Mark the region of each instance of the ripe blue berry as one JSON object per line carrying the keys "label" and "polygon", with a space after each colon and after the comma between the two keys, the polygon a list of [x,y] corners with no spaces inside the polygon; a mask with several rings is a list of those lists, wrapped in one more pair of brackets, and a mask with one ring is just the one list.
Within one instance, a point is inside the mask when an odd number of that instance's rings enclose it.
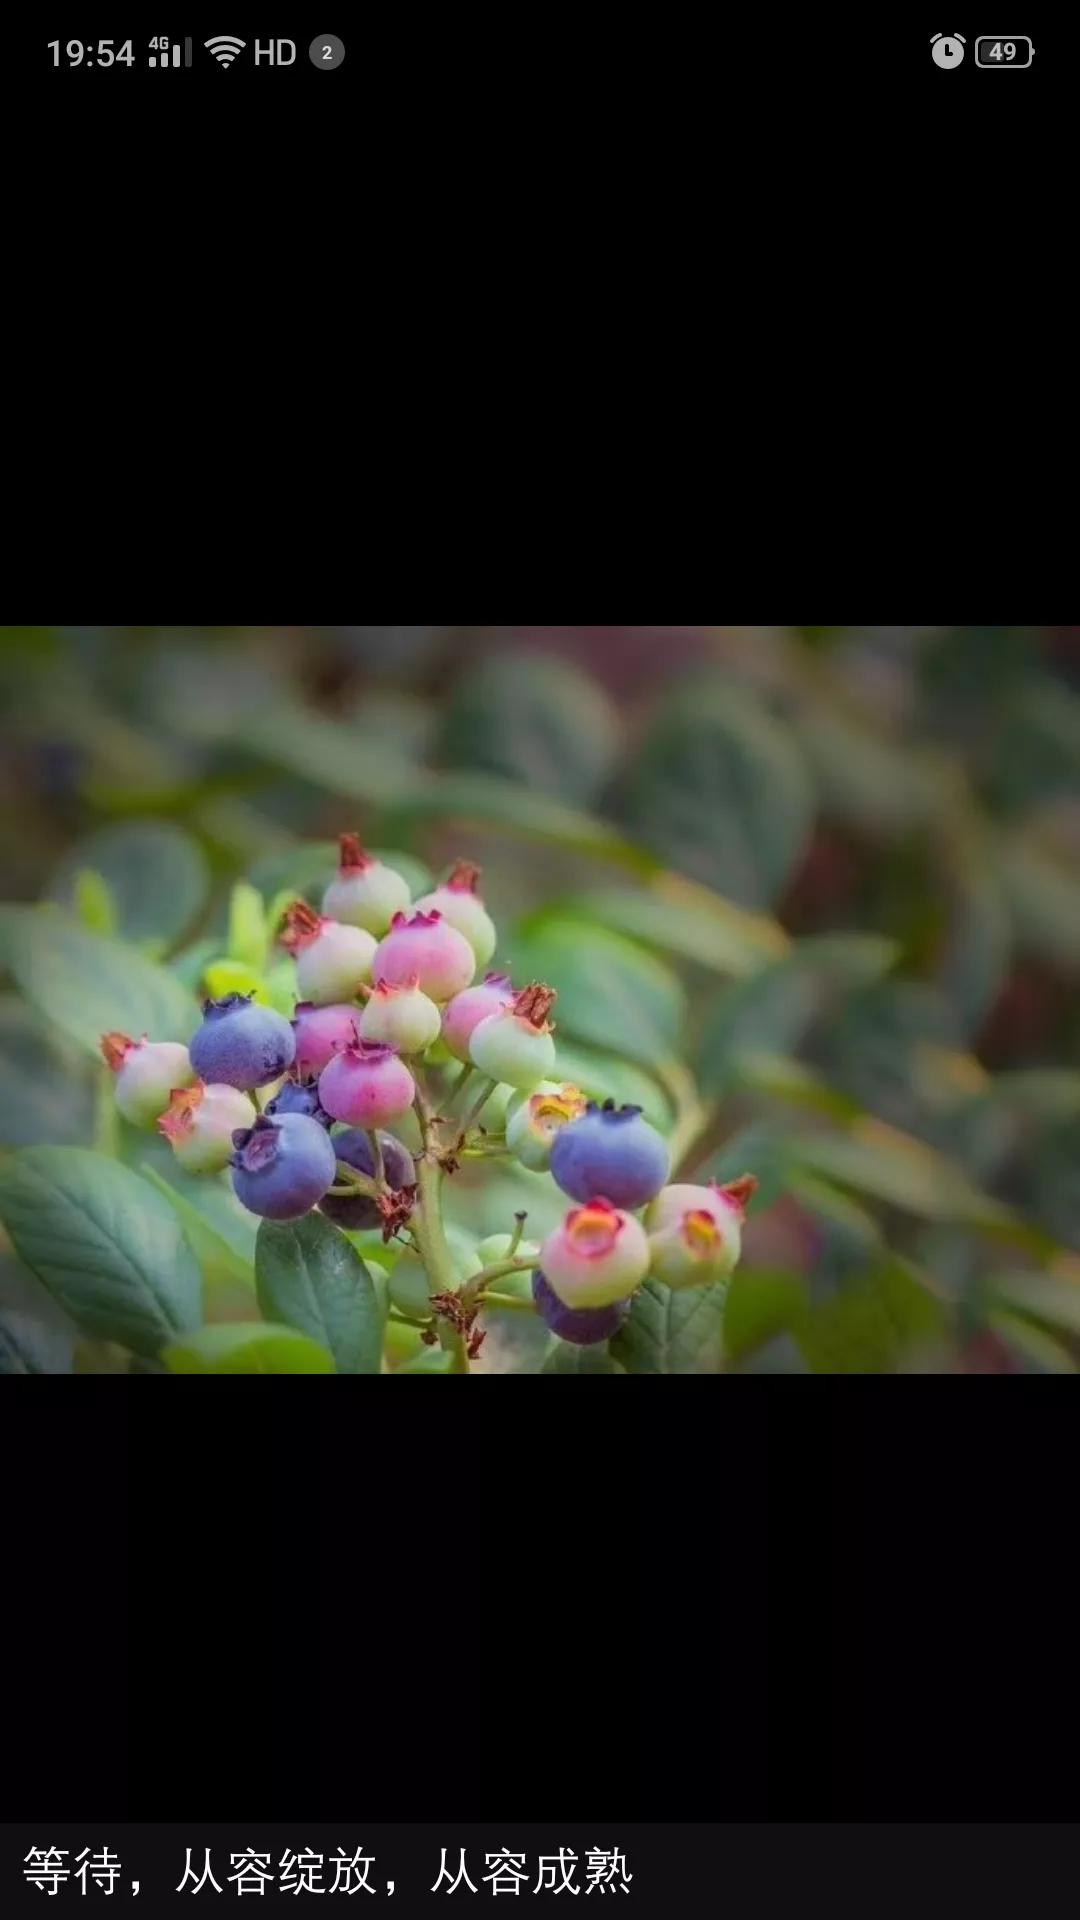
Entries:
{"label": "ripe blue berry", "polygon": [[261,1115],[250,1129],[239,1130],[234,1134],[233,1185],[238,1198],[247,1209],[264,1218],[281,1221],[303,1217],[321,1201],[334,1181],[337,1166],[334,1148],[326,1131],[316,1120],[302,1114],[286,1114],[274,1120]]}
{"label": "ripe blue berry", "polygon": [[319,1101],[317,1080],[304,1081],[287,1080],[273,1099],[263,1109],[268,1117],[275,1118],[288,1114],[301,1114],[315,1119],[328,1130],[333,1125],[332,1117],[324,1111]]}
{"label": "ripe blue berry", "polygon": [[536,1270],[532,1279],[532,1293],[539,1315],[552,1333],[571,1344],[585,1346],[608,1341],[617,1333],[624,1322],[628,1311],[628,1302],[624,1300],[605,1307],[581,1309],[567,1307],[550,1286],[541,1271]]}
{"label": "ripe blue berry", "polygon": [[292,1027],[282,1015],[244,995],[235,992],[218,1001],[205,1002],[203,1023],[190,1044],[191,1065],[199,1077],[209,1083],[230,1085],[245,1091],[264,1086],[279,1078],[294,1062],[296,1042]]}
{"label": "ripe blue berry", "polygon": [[551,1173],[564,1192],[583,1203],[595,1194],[602,1194],[618,1207],[636,1209],[646,1205],[660,1191],[670,1172],[670,1155],[662,1136],[642,1117],[640,1107],[625,1106],[618,1110],[610,1100],[602,1109],[591,1102],[583,1117],[558,1131],[551,1152]]}
{"label": "ripe blue berry", "polygon": [[[365,1194],[358,1193],[348,1197],[327,1194],[320,1203],[321,1211],[341,1227],[353,1231],[367,1230],[382,1225],[382,1217],[376,1199]],[[379,1133],[378,1138],[382,1149],[385,1177],[392,1190],[399,1192],[416,1184],[416,1171],[412,1157],[401,1143],[390,1133]],[[336,1158],[371,1178],[375,1177],[375,1160],[368,1134],[358,1129],[346,1129],[331,1137],[331,1142]]]}

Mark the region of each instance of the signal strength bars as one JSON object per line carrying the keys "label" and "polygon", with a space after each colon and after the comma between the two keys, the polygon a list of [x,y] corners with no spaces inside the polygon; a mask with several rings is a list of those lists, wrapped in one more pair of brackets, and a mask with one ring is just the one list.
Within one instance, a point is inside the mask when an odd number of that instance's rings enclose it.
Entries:
{"label": "signal strength bars", "polygon": [[[170,47],[162,47],[158,53],[149,53],[147,64],[151,67],[165,67],[179,68],[181,64],[181,43],[177,41]],[[183,44],[183,64],[189,67],[192,63],[192,40],[186,37]]]}

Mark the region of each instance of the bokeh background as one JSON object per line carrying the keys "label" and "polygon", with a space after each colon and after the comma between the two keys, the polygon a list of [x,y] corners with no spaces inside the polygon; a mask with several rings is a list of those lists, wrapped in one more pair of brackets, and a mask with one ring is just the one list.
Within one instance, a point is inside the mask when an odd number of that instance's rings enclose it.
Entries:
{"label": "bokeh background", "polygon": [[[516,978],[547,977],[559,990],[560,1064],[568,1078],[646,1106],[705,1177],[755,1172],[762,1187],[723,1316],[690,1295],[644,1330],[627,1362],[641,1370],[1075,1372],[1080,1342],[1080,628],[382,627],[317,628],[9,628],[0,630],[4,724],[0,952],[0,1145],[100,1144],[174,1180],[167,1145],[116,1133],[93,1052],[101,1006],[93,958],[114,941],[139,949],[149,969],[199,991],[259,974],[271,996],[284,988],[243,919],[242,877],[269,902],[289,887],[319,897],[341,830],[402,857],[418,883],[462,855],[476,860]],[[8,1251],[0,1263],[0,1369],[99,1364]],[[502,1231],[520,1204],[540,1232],[559,1205],[550,1182],[515,1173],[454,1183],[453,1214],[472,1231]],[[251,1224],[219,1183],[178,1183],[236,1261],[207,1279],[216,1314],[236,1317]],[[528,1316],[506,1316],[483,1362],[491,1372],[546,1364]]]}

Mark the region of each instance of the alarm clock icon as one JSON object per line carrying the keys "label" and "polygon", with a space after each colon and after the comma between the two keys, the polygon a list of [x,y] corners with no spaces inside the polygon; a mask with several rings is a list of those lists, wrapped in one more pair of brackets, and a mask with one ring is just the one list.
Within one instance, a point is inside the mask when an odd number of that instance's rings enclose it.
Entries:
{"label": "alarm clock icon", "polygon": [[958,67],[964,59],[965,38],[960,35],[944,36],[940,33],[933,35],[931,43],[933,60],[940,67],[946,69]]}

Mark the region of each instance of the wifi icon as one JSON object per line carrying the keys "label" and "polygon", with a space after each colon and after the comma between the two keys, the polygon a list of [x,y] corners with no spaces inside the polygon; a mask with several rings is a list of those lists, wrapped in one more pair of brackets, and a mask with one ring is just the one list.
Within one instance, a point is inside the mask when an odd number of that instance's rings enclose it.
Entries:
{"label": "wifi icon", "polygon": [[207,40],[204,44],[221,66],[228,67],[247,43],[238,37],[221,35]]}

